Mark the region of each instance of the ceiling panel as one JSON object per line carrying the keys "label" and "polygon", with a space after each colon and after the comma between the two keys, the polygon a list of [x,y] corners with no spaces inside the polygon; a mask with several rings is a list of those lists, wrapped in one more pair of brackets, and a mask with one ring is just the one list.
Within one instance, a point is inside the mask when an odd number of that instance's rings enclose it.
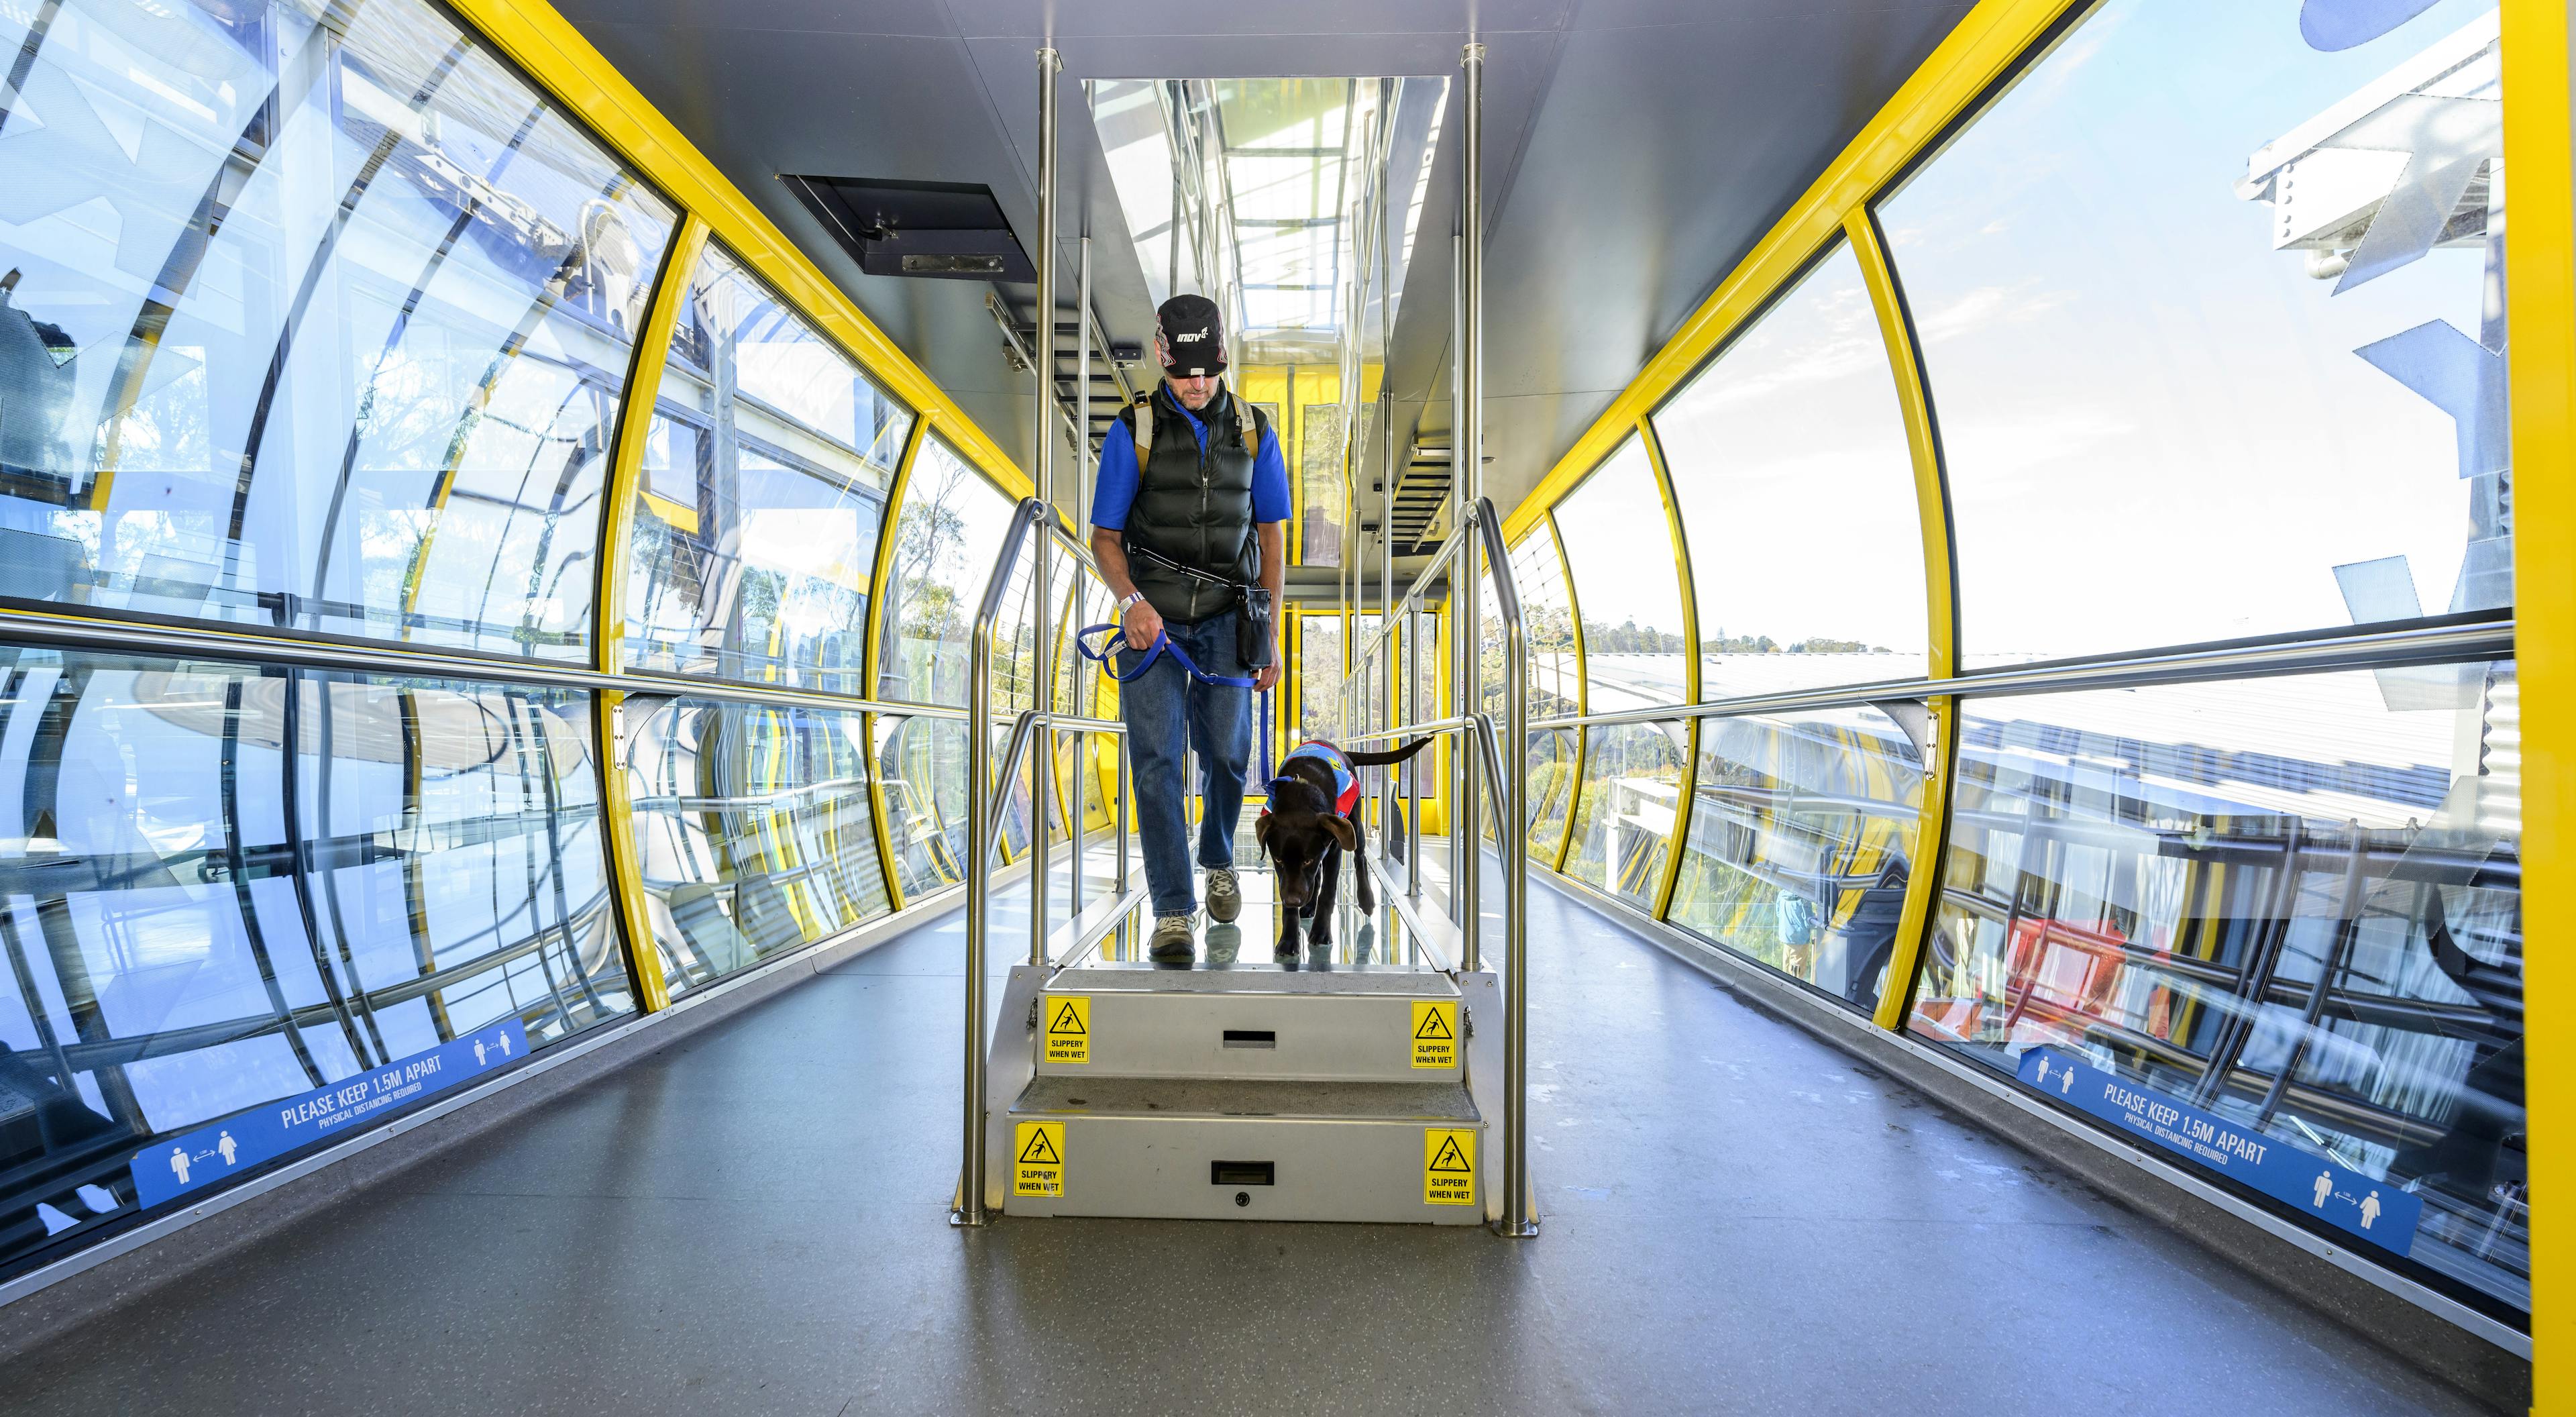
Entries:
{"label": "ceiling panel", "polygon": [[[1250,6],[1116,0],[756,0],[564,0],[564,13],[1008,449],[1027,447],[1029,382],[1009,372],[979,283],[864,276],[775,179],[780,171],[988,184],[1027,246],[1035,248],[1035,49],[1051,13],[1064,57],[1066,237],[1093,230],[1100,310],[1113,338],[1141,339],[1151,327],[1141,276],[1079,96],[1082,77],[1451,74],[1472,12],[1487,44],[1489,492],[1506,508],[1525,492],[1965,12],[1965,0],[1325,0]],[[1399,432],[1446,429],[1457,127],[1446,126],[1387,374]],[[1061,266],[1070,300],[1071,246]]]}

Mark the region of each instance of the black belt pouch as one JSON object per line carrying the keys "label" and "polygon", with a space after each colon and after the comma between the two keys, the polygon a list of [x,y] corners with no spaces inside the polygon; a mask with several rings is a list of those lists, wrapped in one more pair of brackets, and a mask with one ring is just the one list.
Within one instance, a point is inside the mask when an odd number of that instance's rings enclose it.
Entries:
{"label": "black belt pouch", "polygon": [[1246,670],[1257,670],[1269,666],[1275,638],[1273,631],[1273,609],[1269,590],[1265,587],[1242,587],[1237,617],[1238,657]]}

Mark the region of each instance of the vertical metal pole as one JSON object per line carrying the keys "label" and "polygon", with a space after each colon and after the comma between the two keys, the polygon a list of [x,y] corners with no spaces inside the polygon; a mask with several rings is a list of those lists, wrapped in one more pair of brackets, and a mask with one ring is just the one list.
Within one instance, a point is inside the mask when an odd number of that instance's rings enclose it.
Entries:
{"label": "vertical metal pole", "polygon": [[970,642],[967,772],[968,843],[964,996],[965,1004],[962,1160],[958,1202],[951,1214],[953,1224],[976,1227],[985,1224],[985,1112],[984,949],[988,934],[994,836],[989,782],[994,769],[992,749],[991,629],[979,613]]}
{"label": "vertical metal pole", "polygon": [[[1076,335],[1078,343],[1076,391],[1077,410],[1073,472],[1073,534],[1077,541],[1087,536],[1089,491],[1091,486],[1090,395],[1091,237],[1086,233],[1079,241]],[[1078,919],[1083,909],[1085,861],[1085,822],[1091,770],[1087,752],[1089,736],[1078,729],[1072,736],[1071,800],[1068,805],[1070,890],[1067,919]],[[1098,708],[1096,688],[1097,680],[1078,665],[1069,665],[1075,676],[1074,713],[1089,718]],[[1068,601],[1080,605],[1080,575],[1078,567],[1068,577]]]}
{"label": "vertical metal pole", "polygon": [[[1418,901],[1423,889],[1421,804],[1423,775],[1428,765],[1418,756],[1407,768],[1405,781],[1407,791],[1406,834],[1407,896]],[[1417,630],[1421,617],[1412,612],[1413,601],[1408,600],[1402,629],[1404,661],[1403,712],[1407,722],[1423,721],[1419,690],[1420,655]]]}
{"label": "vertical metal pole", "polygon": [[[1463,496],[1459,447],[1463,418],[1460,394],[1464,379],[1464,325],[1465,317],[1463,237],[1453,232],[1453,278],[1451,400],[1451,527],[1464,529],[1469,518]],[[1444,570],[1449,586],[1449,715],[1454,718],[1474,711],[1465,691],[1463,648],[1473,630],[1472,622],[1462,619],[1467,607],[1461,585],[1473,586],[1472,550],[1461,546]],[[1448,805],[1446,826],[1450,915],[1454,921],[1461,919],[1459,884],[1465,868],[1460,810],[1468,759],[1473,755],[1472,743],[1461,752],[1462,736],[1453,734],[1447,744],[1448,764],[1442,786]]]}
{"label": "vertical metal pole", "polygon": [[[1379,533],[1380,567],[1380,629],[1383,635],[1398,634],[1396,610],[1393,600],[1392,541],[1392,509],[1395,480],[1392,441],[1393,410],[1382,377],[1380,434],[1384,452],[1381,465]],[[1406,765],[1396,765],[1386,770],[1381,785],[1379,844],[1381,859],[1392,861],[1398,781],[1409,772]],[[1394,640],[1381,639],[1381,666],[1385,680],[1380,697],[1386,728],[1391,729],[1406,721],[1400,714],[1397,687],[1393,681],[1395,670]],[[1401,742],[1392,740],[1386,746],[1389,751],[1401,747]]]}
{"label": "vertical metal pole", "polygon": [[[1464,114],[1461,173],[1460,350],[1453,456],[1463,524],[1478,513],[1481,493],[1482,379],[1482,93],[1484,46],[1470,42],[1462,51]],[[1481,836],[1479,824],[1482,754],[1467,751],[1457,822],[1464,842],[1458,891],[1465,905],[1460,919],[1462,967],[1471,971],[1481,968]],[[1460,590],[1464,608],[1459,628],[1465,671],[1461,679],[1462,714],[1481,712],[1481,614],[1477,553],[1488,545],[1481,529],[1462,546]],[[1525,746],[1517,741],[1501,746],[1508,765],[1525,757]],[[1512,832],[1517,824],[1497,823],[1498,840]]]}
{"label": "vertical metal pole", "polygon": [[1055,389],[1058,126],[1057,76],[1062,60],[1052,47],[1037,51],[1040,107],[1039,217],[1035,335],[1032,479],[1045,510],[1037,535],[1033,582],[1033,707],[1037,710],[1030,747],[1032,805],[1029,963],[1044,965],[1051,898],[1050,842],[1053,835],[1054,662],[1057,609],[1052,576],[1057,555],[1053,536],[1056,502],[1053,437],[1058,414]]}
{"label": "vertical metal pole", "polygon": [[[1502,1233],[1512,1238],[1536,1235],[1537,1218],[1530,1213],[1527,1162],[1527,840],[1527,774],[1505,762],[1505,820],[1498,829],[1503,867],[1506,873],[1505,930],[1505,1193]],[[1527,647],[1524,608],[1516,591],[1504,608],[1506,645],[1503,748],[1516,755],[1524,754],[1527,731]],[[1498,559],[1505,553],[1496,527],[1488,550]]]}

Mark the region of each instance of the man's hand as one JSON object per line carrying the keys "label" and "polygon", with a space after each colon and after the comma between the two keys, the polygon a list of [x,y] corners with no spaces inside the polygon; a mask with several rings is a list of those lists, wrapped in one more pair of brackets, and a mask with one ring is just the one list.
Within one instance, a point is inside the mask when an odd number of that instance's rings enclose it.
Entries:
{"label": "man's hand", "polygon": [[1140,599],[1125,611],[1121,619],[1126,641],[1131,648],[1140,652],[1150,649],[1165,628],[1162,618],[1149,602]]}
{"label": "man's hand", "polygon": [[1266,692],[1275,687],[1282,676],[1283,658],[1281,648],[1276,636],[1274,636],[1268,663],[1255,672],[1255,692]]}

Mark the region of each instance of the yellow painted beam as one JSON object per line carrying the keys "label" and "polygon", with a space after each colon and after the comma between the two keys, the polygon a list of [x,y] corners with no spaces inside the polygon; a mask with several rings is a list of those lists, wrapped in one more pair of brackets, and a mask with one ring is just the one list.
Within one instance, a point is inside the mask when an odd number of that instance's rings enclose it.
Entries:
{"label": "yellow painted beam", "polygon": [[453,7],[492,44],[526,70],[638,172],[704,222],[712,235],[772,285],[811,322],[855,356],[876,378],[917,411],[936,411],[952,445],[1015,499],[1031,494],[1031,479],[919,366],[875,326],[834,283],[557,11],[542,0],[456,0]]}
{"label": "yellow painted beam", "polygon": [[[1579,595],[1559,531],[1551,512],[1546,518],[1543,529],[1558,560],[1567,602],[1576,658],[1577,715],[1589,714],[1588,665]],[[1554,850],[1549,855],[1549,869],[1561,874],[1568,856],[1581,804],[1582,785],[1592,727],[1573,729],[1574,749],[1566,812]]]}
{"label": "yellow painted beam", "polygon": [[[1860,268],[1880,327],[1906,433],[1917,499],[1926,594],[1928,677],[1947,678],[1956,674],[1958,629],[1955,556],[1946,479],[1926,372],[1902,291],[1871,212],[1857,207],[1845,216],[1844,232]],[[1906,892],[1874,1021],[1882,1028],[1901,1032],[1913,997],[1929,932],[1937,926],[1937,906],[1946,863],[1951,787],[1955,770],[1959,700],[1944,695],[1929,702],[1931,740],[1924,759],[1916,838]]]}
{"label": "yellow painted beam", "polygon": [[[880,532],[867,603],[868,620],[863,633],[861,692],[875,699],[880,684],[886,599],[899,546],[901,512],[911,477],[937,416],[925,410],[914,422],[887,492],[887,510]],[[864,715],[861,728],[867,751],[867,779],[872,821],[888,898],[894,911],[904,909],[906,902],[888,820],[888,807],[877,755],[877,714]]]}
{"label": "yellow painted beam", "polygon": [[[1694,573],[1679,503],[1659,439],[1650,419],[1641,417],[1635,427],[1648,458],[1666,514],[1680,588],[1685,652],[1685,699],[1693,704],[1704,696],[1701,644]],[[1667,846],[1665,868],[1654,895],[1652,911],[1656,919],[1666,918],[1675,891],[1693,809],[1701,719],[1687,721],[1674,822]]]}
{"label": "yellow painted beam", "polygon": [[2576,1300],[2570,1297],[2576,1230],[2556,1206],[2576,1185],[2576,1040],[2561,1026],[2576,995],[2576,944],[2561,944],[2576,903],[2576,586],[2576,310],[2576,142],[2571,142],[2570,23],[2565,0],[2505,0],[2501,7],[2505,166],[2511,181],[2507,269],[2516,625],[2523,735],[2523,911],[2530,1190],[2541,1199],[2530,1216],[2535,1413],[2576,1413]]}
{"label": "yellow painted beam", "polygon": [[1848,214],[1843,228],[1858,263],[1880,325],[1906,434],[1918,506],[1927,597],[1927,677],[1947,678],[1957,674],[1959,626],[1956,590],[1956,562],[1945,467],[1934,420],[1928,379],[1897,278],[1871,213],[1858,207]]}
{"label": "yellow painted beam", "polygon": [[1981,0],[1741,262],[1693,313],[1505,521],[1506,540],[1518,536],[1618,446],[1637,423],[1669,395],[1832,236],[1848,212],[1864,203],[1994,82],[2068,9],[2084,0]]}
{"label": "yellow painted beam", "polygon": [[[642,482],[642,464],[674,328],[687,300],[692,274],[708,233],[704,222],[686,216],[671,238],[634,352],[621,402],[603,497],[592,609],[593,669],[615,675],[624,669],[625,596],[635,508]],[[624,755],[622,692],[593,693],[593,740],[600,770],[601,840],[628,973],[639,1010],[650,1013],[668,1006],[670,991],[652,929]]]}

